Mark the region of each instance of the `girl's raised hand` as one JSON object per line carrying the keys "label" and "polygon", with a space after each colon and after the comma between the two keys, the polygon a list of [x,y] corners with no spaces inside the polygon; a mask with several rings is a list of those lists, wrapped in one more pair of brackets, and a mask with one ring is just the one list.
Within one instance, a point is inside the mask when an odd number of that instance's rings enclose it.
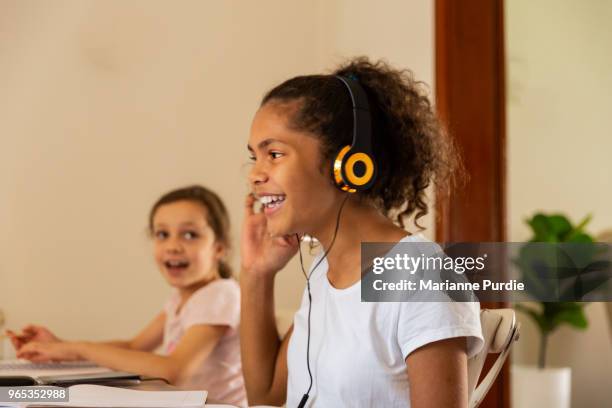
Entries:
{"label": "girl's raised hand", "polygon": [[290,259],[296,254],[299,244],[296,236],[272,237],[267,230],[267,222],[264,214],[255,212],[253,206],[256,200],[252,193],[246,196],[245,207],[245,216],[242,229],[241,242],[241,256],[242,270],[247,273],[272,276],[285,266]]}

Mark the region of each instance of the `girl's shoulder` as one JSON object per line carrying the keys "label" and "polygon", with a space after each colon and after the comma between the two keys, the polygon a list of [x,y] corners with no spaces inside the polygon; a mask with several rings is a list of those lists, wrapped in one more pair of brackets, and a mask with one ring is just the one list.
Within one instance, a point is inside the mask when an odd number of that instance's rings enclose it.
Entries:
{"label": "girl's shoulder", "polygon": [[216,318],[220,316],[227,316],[233,320],[239,319],[240,299],[240,289],[238,284],[235,280],[231,279],[218,279],[209,283],[192,294],[185,304],[184,311],[184,316],[193,316],[193,319],[214,316]]}
{"label": "girl's shoulder", "polygon": [[225,279],[217,279],[209,283],[196,291],[192,296],[192,298],[211,297],[211,296],[218,297],[216,296],[227,297],[235,297],[239,296],[240,292],[240,287],[238,283],[235,279],[231,278]]}
{"label": "girl's shoulder", "polygon": [[216,279],[205,286],[212,290],[232,290],[230,291],[240,290],[240,286],[236,279],[229,277],[231,278],[220,278]]}
{"label": "girl's shoulder", "polygon": [[171,315],[173,320],[170,325],[173,326],[177,321],[184,330],[195,325],[226,325],[234,328],[238,327],[240,316],[240,304],[239,287],[235,281],[228,279],[220,279],[209,283],[195,291],[185,302],[179,312]]}
{"label": "girl's shoulder", "polygon": [[415,234],[406,235],[396,244],[391,252],[395,252],[397,251],[413,255],[417,253],[422,254],[428,254],[430,255],[442,252],[442,247],[437,242],[433,241],[421,233],[413,233]]}

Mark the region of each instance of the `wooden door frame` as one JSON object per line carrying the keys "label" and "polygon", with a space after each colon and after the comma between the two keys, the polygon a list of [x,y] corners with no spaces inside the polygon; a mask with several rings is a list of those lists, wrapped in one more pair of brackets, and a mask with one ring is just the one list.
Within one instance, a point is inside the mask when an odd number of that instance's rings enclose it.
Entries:
{"label": "wooden door frame", "polygon": [[[436,241],[441,242],[506,242],[506,153],[505,105],[504,8],[503,0],[435,0],[435,73],[436,105],[438,113],[461,151],[469,179],[466,185],[449,197],[436,201]],[[510,407],[510,388],[508,361],[480,407]],[[481,307],[494,308],[507,306],[496,302],[483,302]]]}

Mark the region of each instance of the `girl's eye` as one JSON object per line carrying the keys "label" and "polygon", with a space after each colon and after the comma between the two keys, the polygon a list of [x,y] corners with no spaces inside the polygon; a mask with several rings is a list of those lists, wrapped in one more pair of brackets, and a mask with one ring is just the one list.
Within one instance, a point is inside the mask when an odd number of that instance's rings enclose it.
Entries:
{"label": "girl's eye", "polygon": [[257,160],[256,159],[255,155],[251,154],[250,154],[248,158],[249,160],[253,162]]}
{"label": "girl's eye", "polygon": [[159,240],[162,240],[167,238],[168,237],[168,233],[165,231],[157,231],[154,233],[154,237]]}
{"label": "girl's eye", "polygon": [[183,234],[184,238],[188,240],[192,240],[198,238],[199,235],[196,233],[192,231],[188,231],[184,233]]}
{"label": "girl's eye", "polygon": [[275,151],[270,151],[269,154],[272,159],[276,159],[282,157],[283,155],[283,153]]}

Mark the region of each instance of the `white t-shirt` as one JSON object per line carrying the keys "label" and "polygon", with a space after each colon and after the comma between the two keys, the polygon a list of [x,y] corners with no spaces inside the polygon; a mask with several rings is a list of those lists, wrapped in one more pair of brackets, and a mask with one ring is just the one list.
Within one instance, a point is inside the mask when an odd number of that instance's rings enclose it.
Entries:
{"label": "white t-shirt", "polygon": [[[335,289],[327,279],[327,261],[323,260],[310,279],[312,298],[310,346],[310,364],[313,377],[313,384],[306,407],[410,407],[409,389],[405,358],[414,350],[428,343],[454,337],[466,337],[468,358],[480,351],[483,343],[478,303],[436,302],[361,302],[360,281],[346,289]],[[300,308],[294,318],[294,327],[287,351],[288,374],[287,407],[296,407],[309,387],[309,377],[306,362],[308,305],[308,295],[305,289]],[[403,238],[402,242],[429,242],[424,236],[418,234]]]}

